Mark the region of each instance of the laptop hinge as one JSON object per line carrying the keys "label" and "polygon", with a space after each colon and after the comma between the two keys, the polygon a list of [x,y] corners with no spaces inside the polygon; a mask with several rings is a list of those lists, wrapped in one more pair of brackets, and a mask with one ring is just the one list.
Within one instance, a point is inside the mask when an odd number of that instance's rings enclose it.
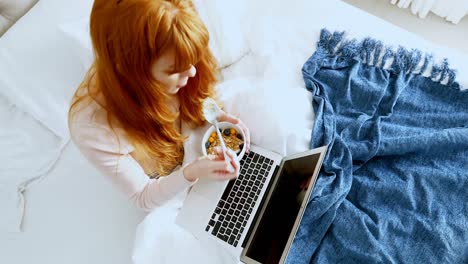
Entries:
{"label": "laptop hinge", "polygon": [[261,210],[265,204],[266,199],[268,195],[276,177],[279,169],[279,165],[276,165],[276,166],[272,175],[272,179],[270,179],[268,186],[262,198],[258,208],[256,212],[252,222],[244,239],[242,243],[242,248],[245,248],[247,243],[248,242],[252,232],[258,220],[259,215],[262,210]]}

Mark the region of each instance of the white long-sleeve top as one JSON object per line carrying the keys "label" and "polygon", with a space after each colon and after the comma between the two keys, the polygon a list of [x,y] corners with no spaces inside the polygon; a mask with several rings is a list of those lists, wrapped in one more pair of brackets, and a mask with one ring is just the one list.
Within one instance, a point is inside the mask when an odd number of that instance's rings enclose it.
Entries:
{"label": "white long-sleeve top", "polygon": [[[136,160],[131,154],[135,149],[129,142],[123,129],[114,125],[115,134],[111,129],[107,121],[107,114],[106,110],[93,100],[91,103],[74,114],[69,122],[69,128],[72,140],[76,145],[84,156],[121,191],[127,196],[134,205],[148,212],[155,207],[159,206],[179,193],[187,189],[196,182],[187,181],[183,174],[183,167],[179,166],[169,175],[155,179],[150,179],[142,166],[143,163]],[[185,127],[183,123],[181,133],[184,134]]]}

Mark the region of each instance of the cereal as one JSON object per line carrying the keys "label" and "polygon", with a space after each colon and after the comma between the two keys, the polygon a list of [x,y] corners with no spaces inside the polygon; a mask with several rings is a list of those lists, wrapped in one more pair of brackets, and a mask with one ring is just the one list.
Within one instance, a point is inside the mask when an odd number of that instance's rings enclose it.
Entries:
{"label": "cereal", "polygon": [[[223,137],[226,147],[231,149],[238,155],[239,155],[243,147],[243,139],[241,133],[237,132],[236,129],[232,128],[227,128],[223,130],[220,129],[222,137]],[[208,140],[205,144],[206,150],[208,155],[213,154],[215,154],[215,147],[220,146],[221,146],[221,144],[218,137],[216,132],[212,132]]]}

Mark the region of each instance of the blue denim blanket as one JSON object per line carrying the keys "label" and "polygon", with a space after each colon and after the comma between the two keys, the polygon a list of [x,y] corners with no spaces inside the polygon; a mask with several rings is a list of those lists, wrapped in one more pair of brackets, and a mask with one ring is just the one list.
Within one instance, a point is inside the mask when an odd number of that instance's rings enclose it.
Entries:
{"label": "blue denim blanket", "polygon": [[287,259],[288,263],[468,263],[468,90],[463,90],[455,79],[455,73],[445,60],[438,64],[433,62],[432,57],[417,50],[408,50],[401,47],[396,50],[385,46],[381,42],[368,38],[361,41],[345,40],[343,32],[331,32],[322,30],[317,50],[303,67],[303,76],[307,88],[312,94],[316,118],[311,141],[311,148],[326,145],[330,146],[311,198]]}

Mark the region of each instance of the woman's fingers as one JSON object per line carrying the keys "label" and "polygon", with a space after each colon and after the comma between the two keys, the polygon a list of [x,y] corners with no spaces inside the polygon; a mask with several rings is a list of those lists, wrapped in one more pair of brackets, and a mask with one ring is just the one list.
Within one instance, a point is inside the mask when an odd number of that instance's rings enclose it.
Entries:
{"label": "woman's fingers", "polygon": [[212,161],[213,163],[211,168],[216,175],[216,178],[223,180],[224,179],[232,179],[237,177],[239,172],[240,166],[239,162],[235,153],[230,149],[227,150],[226,155],[229,157],[230,163],[224,160],[224,155],[221,147],[216,147],[215,152],[216,158]]}
{"label": "woman's fingers", "polygon": [[220,180],[234,179],[237,178],[238,175],[235,173],[230,173],[226,171],[218,171],[214,172],[216,173],[216,178]]}
{"label": "woman's fingers", "polygon": [[246,125],[241,121],[239,119],[239,121],[238,125],[240,126],[244,133],[246,142],[246,153],[249,153],[250,149],[250,132]]}
{"label": "woman's fingers", "polygon": [[[227,149],[226,154],[229,157],[230,163],[234,169],[235,170],[230,172],[237,173],[240,169],[240,164],[237,155],[233,150],[229,149]],[[224,160],[224,155],[221,147],[216,147],[215,150],[215,152],[217,156],[217,160]]]}
{"label": "woman's fingers", "polygon": [[229,165],[226,161],[222,160],[214,160],[210,162],[209,168],[213,171],[227,171],[229,167]]}
{"label": "woman's fingers", "polygon": [[225,112],[224,112],[218,117],[218,121],[220,122],[225,121],[235,124],[238,124],[239,120],[238,118],[231,114],[229,114]]}
{"label": "woman's fingers", "polygon": [[235,152],[230,149],[228,149],[227,152],[227,154],[230,158],[231,165],[234,167],[234,173],[238,173],[240,169],[240,165],[239,161]]}
{"label": "woman's fingers", "polygon": [[[223,152],[221,147],[215,147],[215,154],[211,156],[215,157],[212,159],[215,163],[216,161],[216,167],[212,167],[216,170],[228,170],[229,168],[229,163],[225,161]],[[218,164],[224,164],[224,168],[220,169],[219,168]]]}
{"label": "woman's fingers", "polygon": [[214,148],[215,154],[217,160],[224,160],[224,156],[223,152],[222,147],[218,146]]}
{"label": "woman's fingers", "polygon": [[198,159],[200,160],[216,160],[217,156],[212,154],[208,154],[210,155],[202,156]]}

